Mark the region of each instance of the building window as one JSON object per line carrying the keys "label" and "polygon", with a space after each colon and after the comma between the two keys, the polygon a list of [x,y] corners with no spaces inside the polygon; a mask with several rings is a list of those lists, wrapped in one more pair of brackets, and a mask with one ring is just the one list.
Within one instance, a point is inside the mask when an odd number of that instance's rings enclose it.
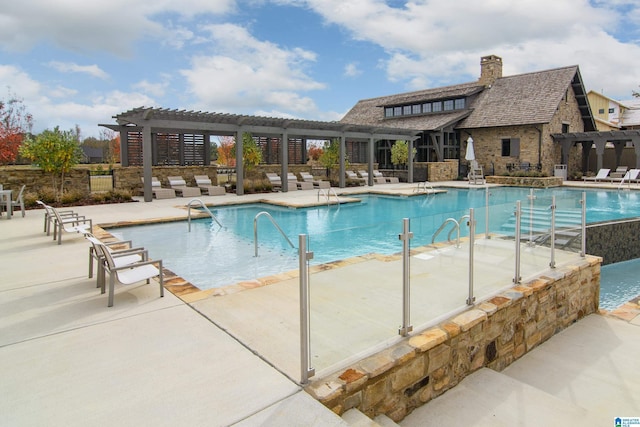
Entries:
{"label": "building window", "polygon": [[520,142],[519,138],[501,138],[502,150],[502,157],[519,157],[520,153]]}
{"label": "building window", "polygon": [[416,105],[412,105],[412,114],[420,114],[421,112],[421,105],[417,104]]}
{"label": "building window", "polygon": [[436,102],[433,102],[432,105],[432,111],[434,112],[438,112],[442,111],[442,102],[438,102],[440,101]]}
{"label": "building window", "polygon": [[402,114],[402,107],[397,106],[399,107],[394,107],[394,116],[401,116]]}
{"label": "building window", "polygon": [[605,109],[603,108],[599,109],[598,112],[599,114],[603,114],[605,113]]}
{"label": "building window", "polygon": [[609,108],[608,112],[610,113],[614,113],[615,111],[615,109],[613,108]]}
{"label": "building window", "polygon": [[452,100],[447,100],[443,102],[444,106],[444,111],[450,111],[454,109],[454,101]]}
{"label": "building window", "polygon": [[568,133],[569,131],[569,124],[563,123],[562,126],[562,133]]}
{"label": "building window", "polygon": [[432,104],[430,103],[425,103],[422,105],[423,109],[423,113],[428,113],[432,112]]}
{"label": "building window", "polygon": [[457,98],[459,99],[455,99],[455,107],[454,107],[456,110],[465,108],[465,99],[463,98]]}
{"label": "building window", "polygon": [[410,115],[412,110],[411,107],[412,106],[406,105],[408,106],[403,106],[403,109],[402,114],[405,115]]}
{"label": "building window", "polygon": [[386,107],[385,110],[385,117],[393,117],[393,107]]}

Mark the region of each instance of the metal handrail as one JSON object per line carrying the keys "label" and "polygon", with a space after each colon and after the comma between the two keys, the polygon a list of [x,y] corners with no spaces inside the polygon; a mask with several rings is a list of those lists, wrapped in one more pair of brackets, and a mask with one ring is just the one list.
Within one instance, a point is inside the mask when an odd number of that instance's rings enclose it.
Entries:
{"label": "metal handrail", "polygon": [[320,199],[320,194],[324,195],[327,201],[327,204],[329,207],[330,203],[330,197],[332,193],[335,197],[337,202],[337,206],[340,207],[340,201],[339,197],[335,191],[331,186],[330,188],[326,189],[322,189],[322,188],[318,189],[317,197],[317,201],[321,200]]}
{"label": "metal handrail", "polygon": [[[453,218],[447,218],[434,234],[432,238],[431,244],[435,243],[435,239],[439,234],[446,226],[449,223],[454,223],[454,229],[457,229],[457,234],[456,247],[459,247],[460,243],[460,229],[459,222],[457,221]],[[449,243],[451,241],[449,237],[448,239]]]}
{"label": "metal handrail", "polygon": [[[470,219],[470,215],[468,214],[463,216],[457,221],[459,226],[461,224],[462,224],[465,219]],[[451,235],[455,229],[456,228],[452,228],[449,232],[448,237],[447,236],[448,241],[451,241]],[[459,240],[459,231],[458,233],[458,242]],[[469,225],[469,222],[467,222],[467,225]]]}
{"label": "metal handrail", "polygon": [[223,227],[219,220],[215,217],[215,216],[207,207],[201,199],[193,199],[189,201],[188,206],[188,230],[190,233],[191,229],[191,209],[192,203],[197,202],[198,202],[203,209],[207,211],[210,216],[221,228]]}
{"label": "metal handrail", "polygon": [[257,221],[260,216],[267,216],[276,228],[286,240],[292,248],[296,248],[291,241],[284,232],[271,215],[267,211],[262,211],[257,214],[254,218],[254,239],[255,253],[255,257],[258,257],[258,240]]}

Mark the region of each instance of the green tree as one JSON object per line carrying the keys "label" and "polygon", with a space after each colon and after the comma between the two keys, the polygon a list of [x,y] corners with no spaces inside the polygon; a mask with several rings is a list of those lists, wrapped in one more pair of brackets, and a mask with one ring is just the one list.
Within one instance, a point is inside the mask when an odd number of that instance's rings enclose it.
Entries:
{"label": "green tree", "polygon": [[[397,140],[391,148],[391,162],[396,166],[404,166],[408,163],[409,159],[409,154],[408,145],[407,141],[401,140]],[[414,147],[412,155],[415,155],[417,151]]]}
{"label": "green tree", "polygon": [[[330,169],[338,164],[340,159],[339,149],[340,149],[340,139],[333,139],[325,143],[325,146],[318,160],[319,160],[320,164],[326,168],[327,177],[329,177]],[[345,156],[346,166],[348,169],[348,160]]]}
{"label": "green tree", "polygon": [[243,141],[243,157],[244,173],[253,169],[262,162],[262,151],[250,133],[245,132],[242,137]]}
{"label": "green tree", "polygon": [[[20,148],[20,154],[31,161],[45,172],[52,174],[52,181],[53,187],[56,191],[56,196],[58,201],[64,190],[64,177],[79,161],[81,157],[81,151],[79,143],[79,129],[66,131],[62,131],[56,126],[53,131],[47,129],[34,138],[29,138],[25,140]],[[59,192],[58,189],[58,179],[59,181]]]}

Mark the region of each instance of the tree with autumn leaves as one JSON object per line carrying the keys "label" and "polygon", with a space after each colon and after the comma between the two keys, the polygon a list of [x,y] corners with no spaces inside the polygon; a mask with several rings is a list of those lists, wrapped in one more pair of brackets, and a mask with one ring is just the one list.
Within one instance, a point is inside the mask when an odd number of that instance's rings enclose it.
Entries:
{"label": "tree with autumn leaves", "polygon": [[10,93],[6,100],[0,98],[0,164],[5,165],[15,162],[21,145],[26,135],[29,134],[32,128],[32,115],[28,113],[22,100],[11,94]]}
{"label": "tree with autumn leaves", "polygon": [[20,154],[27,159],[31,160],[35,165],[41,168],[44,172],[51,173],[53,187],[56,192],[56,198],[59,200],[64,191],[64,177],[79,161],[82,154],[79,142],[79,130],[60,131],[59,127],[55,127],[54,130],[47,129],[37,136],[33,138],[27,138],[20,147]]}

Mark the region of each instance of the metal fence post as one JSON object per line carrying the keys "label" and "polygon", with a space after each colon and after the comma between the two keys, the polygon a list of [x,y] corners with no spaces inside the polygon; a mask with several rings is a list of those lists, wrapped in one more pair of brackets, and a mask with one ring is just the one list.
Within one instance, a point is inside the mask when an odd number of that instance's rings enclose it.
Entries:
{"label": "metal fence post", "polygon": [[581,249],[580,256],[584,258],[586,255],[586,192],[583,192],[581,202],[582,207],[581,230],[582,234],[581,245]]}
{"label": "metal fence post", "polygon": [[520,246],[521,232],[521,201],[518,200],[516,203],[516,209],[515,213],[516,217],[515,240],[515,275],[513,279],[514,284],[520,283],[521,279],[520,274],[520,260],[521,250]]}
{"label": "metal fence post", "polygon": [[490,213],[489,204],[489,200],[490,194],[489,189],[487,186],[485,189],[485,211],[486,209],[485,216],[485,239],[490,239],[491,237],[489,233],[490,232],[489,223],[489,211]]}
{"label": "metal fence post", "polygon": [[474,210],[472,207],[469,211],[469,246],[470,244],[469,253],[469,294],[468,298],[466,302],[469,306],[473,305],[475,301],[474,292],[474,254],[475,246],[474,247],[475,240],[475,223]]}
{"label": "metal fence post", "polygon": [[308,276],[308,261],[313,259],[313,252],[306,252],[307,243],[305,234],[299,234],[299,271],[300,293],[300,339],[301,361],[301,384],[307,384],[309,378],[315,375],[315,370],[311,367],[310,352],[310,302]]}
{"label": "metal fence post", "polygon": [[551,268],[556,268],[555,257],[555,228],[556,202],[555,195],[552,196],[551,213],[551,230],[550,235],[551,233],[550,240],[551,238],[550,247],[550,253],[551,259],[549,264]]}
{"label": "metal fence post", "polygon": [[403,255],[403,302],[402,325],[398,331],[401,336],[406,336],[414,329],[410,324],[410,245],[410,241],[413,237],[413,234],[410,230],[410,218],[403,218],[403,232],[399,235],[399,239],[403,242],[402,257]]}

